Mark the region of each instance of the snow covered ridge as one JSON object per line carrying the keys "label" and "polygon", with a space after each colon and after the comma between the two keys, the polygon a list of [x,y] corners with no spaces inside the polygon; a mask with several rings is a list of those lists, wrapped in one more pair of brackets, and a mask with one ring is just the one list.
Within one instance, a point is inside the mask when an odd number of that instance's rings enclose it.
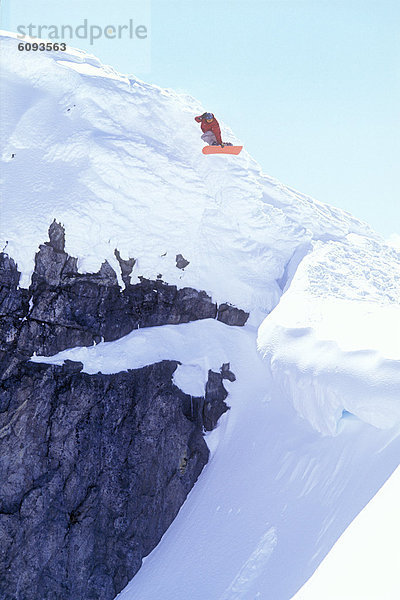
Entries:
{"label": "snow covered ridge", "polygon": [[[368,227],[340,210],[326,206],[291,190],[263,175],[257,163],[245,152],[239,157],[202,157],[199,129],[192,117],[205,109],[195,99],[119,74],[85,52],[70,49],[62,53],[18,52],[16,36],[5,34],[1,37],[2,55],[2,83],[5,111],[2,123],[2,157],[6,192],[1,240],[8,240],[8,251],[15,259],[23,275],[21,286],[28,283],[37,246],[46,236],[49,223],[55,218],[66,226],[68,254],[79,257],[80,270],[96,272],[105,259],[115,265],[114,248],[118,247],[122,256],[134,256],[138,259],[134,274],[153,279],[161,272],[167,282],[207,290],[218,301],[229,300],[246,310],[261,308],[268,313],[277,303],[282,292],[277,282],[283,277],[286,265],[299,246],[321,237],[343,237],[352,231],[365,235],[373,235]],[[191,263],[184,273],[176,269],[175,256],[180,253]],[[233,134],[224,126],[224,136],[235,141]]]}
{"label": "snow covered ridge", "polygon": [[[193,98],[120,74],[85,52],[73,49],[60,53],[18,52],[16,35],[3,32],[1,39],[2,117],[1,127],[4,194],[0,244],[15,259],[22,274],[21,287],[28,286],[37,247],[46,238],[48,225],[54,218],[66,227],[66,251],[77,258],[80,272],[96,272],[106,259],[118,274],[120,270],[113,249],[118,248],[122,256],[137,259],[130,280],[135,284],[140,276],[153,280],[160,276],[170,284],[206,291],[218,303],[227,301],[252,313],[250,323],[258,323],[269,314],[259,331],[259,346],[278,390],[314,428],[329,434],[335,433],[344,410],[379,427],[390,427],[399,421],[400,350],[399,346],[400,260],[395,248],[387,246],[368,226],[339,209],[322,204],[264,175],[256,162],[244,150],[239,157],[203,157],[199,132],[193,117],[206,109]],[[182,254],[189,263],[183,270],[176,267],[176,256]],[[225,125],[222,137],[239,142]]]}

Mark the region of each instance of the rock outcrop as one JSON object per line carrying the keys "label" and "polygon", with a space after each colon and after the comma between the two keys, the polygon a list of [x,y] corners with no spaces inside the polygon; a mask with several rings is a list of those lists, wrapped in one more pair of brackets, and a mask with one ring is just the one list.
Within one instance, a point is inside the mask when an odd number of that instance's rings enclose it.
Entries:
{"label": "rock outcrop", "polygon": [[221,368],[219,373],[211,370],[208,371],[208,379],[205,388],[205,397],[196,398],[187,396],[184,401],[183,407],[184,413],[189,419],[193,420],[208,432],[214,429],[219,419],[229,408],[225,402],[228,393],[223,385],[223,379],[229,379],[232,383],[236,379],[230,368],[229,363],[225,363]]}
{"label": "rock outcrop", "polygon": [[249,314],[243,310],[233,306],[228,303],[224,303],[219,306],[217,312],[217,319],[222,322],[228,325],[233,326],[243,326],[247,321]]}
{"label": "rock outcrop", "polygon": [[28,362],[33,352],[50,355],[70,347],[115,340],[136,328],[226,316],[225,322],[240,323],[246,313],[228,305],[217,306],[206,293],[189,288],[179,289],[160,280],[152,281],[144,279],[133,285],[129,282],[134,259],[123,260],[117,252],[125,287],[122,291],[114,271],[106,261],[97,274],[80,274],[77,268],[77,260],[65,253],[64,229],[54,221],[49,230],[49,241],[40,246],[29,290],[19,288],[19,274],[15,262],[3,252],[0,257],[0,599],[8,600],[112,600],[140,567],[142,558],[153,549],[174,518],[208,459],[208,449],[202,434],[214,428],[220,416],[228,409],[223,379],[236,379],[226,363],[219,373],[209,371],[204,397],[194,398],[186,395],[172,383],[172,377],[178,362],[165,361],[142,368],[112,375],[82,373],[82,363],[66,361],[62,367]]}
{"label": "rock outcrop", "polygon": [[113,375],[89,375],[79,372],[82,365],[69,363],[66,367],[23,362],[3,384],[0,409],[0,573],[0,597],[4,600],[112,600],[139,569],[142,557],[152,550],[172,521],[208,459],[208,450],[203,438],[201,425],[184,415],[183,408],[188,399],[171,381],[177,362],[165,361],[144,368]]}
{"label": "rock outcrop", "polygon": [[41,245],[35,259],[35,267],[29,291],[18,288],[19,275],[15,263],[4,253],[0,253],[0,323],[8,348],[12,347],[24,356],[31,356],[34,352],[49,356],[67,348],[84,345],[89,346],[102,340],[111,341],[118,339],[136,328],[167,324],[178,324],[200,319],[215,318],[229,325],[243,325],[249,316],[246,312],[226,304],[216,305],[206,292],[188,288],[179,289],[158,279],[154,281],[140,278],[140,283],[132,284],[128,283],[130,263],[119,258],[126,287],[121,291],[116,273],[105,260],[98,273],[78,273],[77,259],[68,255],[64,249],[64,229],[54,221],[49,230],[50,241]]}
{"label": "rock outcrop", "polygon": [[177,256],[176,254],[176,267],[182,270],[183,270],[191,263],[185,259],[182,254],[178,254]]}

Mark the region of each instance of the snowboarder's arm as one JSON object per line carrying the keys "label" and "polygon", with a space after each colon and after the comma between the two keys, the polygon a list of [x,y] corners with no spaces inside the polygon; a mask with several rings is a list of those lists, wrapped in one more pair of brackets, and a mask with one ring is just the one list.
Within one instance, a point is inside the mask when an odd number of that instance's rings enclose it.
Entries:
{"label": "snowboarder's arm", "polygon": [[200,116],[196,116],[195,119],[197,122],[201,122],[203,118],[205,118],[206,113],[204,113]]}
{"label": "snowboarder's arm", "polygon": [[218,123],[215,119],[215,123],[213,123],[212,130],[216,138],[218,144],[221,145],[222,145],[222,141],[220,128]]}

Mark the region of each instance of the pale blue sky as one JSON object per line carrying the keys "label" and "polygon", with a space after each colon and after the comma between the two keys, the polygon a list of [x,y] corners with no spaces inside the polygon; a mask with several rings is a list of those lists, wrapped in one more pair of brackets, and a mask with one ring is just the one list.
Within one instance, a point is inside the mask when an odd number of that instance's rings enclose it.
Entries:
{"label": "pale blue sky", "polygon": [[[189,92],[231,127],[268,174],[320,200],[343,208],[368,222],[385,235],[400,231],[400,201],[398,189],[400,148],[400,2],[393,0],[202,0],[151,0],[151,19],[138,13],[138,0],[92,1],[39,0],[29,4],[29,11],[44,23],[67,22],[71,11],[94,22],[106,19],[123,22],[123,16],[150,20],[151,68],[144,74],[137,52],[137,42],[109,40],[94,49],[101,59],[122,71],[132,73],[159,85]],[[8,6],[22,6],[23,0],[8,0]],[[83,41],[78,46],[90,49]]]}

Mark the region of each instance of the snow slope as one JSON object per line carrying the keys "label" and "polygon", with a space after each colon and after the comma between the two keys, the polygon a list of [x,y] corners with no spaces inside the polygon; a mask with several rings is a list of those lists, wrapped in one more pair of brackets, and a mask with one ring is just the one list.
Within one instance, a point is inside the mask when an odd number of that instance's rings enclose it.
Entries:
{"label": "snow slope", "polygon": [[400,441],[397,430],[381,430],[350,416],[344,417],[336,437],[322,436],[301,419],[266,376],[265,365],[256,349],[254,326],[229,327],[213,319],[185,324],[140,329],[115,342],[101,343],[93,347],[66,350],[53,357],[33,357],[34,361],[61,364],[67,359],[83,361],[86,373],[110,372],[143,366],[164,358],[183,361],[176,373],[174,382],[188,394],[198,394],[206,381],[208,368],[216,370],[228,359],[238,379],[233,383],[226,382],[231,410],[223,416],[218,427],[206,437],[213,455],[178,515],[158,546],[144,562],[142,568],[117,599],[122,600],[151,600],[155,598],[186,600],[243,600],[252,599],[288,600],[312,573],[333,543],[398,464]]}
{"label": "snow slope", "polygon": [[[15,35],[5,33],[1,36],[2,178],[4,184],[0,244],[17,262],[22,274],[21,286],[28,286],[37,245],[47,239],[47,228],[54,217],[66,228],[66,248],[83,272],[97,270],[105,258],[119,272],[113,249],[118,248],[123,258],[137,258],[131,279],[161,275],[166,282],[206,290],[218,302],[228,301],[251,312],[248,326],[235,328],[208,321],[136,331],[120,341],[67,351],[58,356],[33,360],[61,361],[67,357],[83,361],[86,370],[112,372],[170,358],[182,360],[174,382],[190,394],[199,394],[208,370],[229,361],[238,381],[229,385],[231,409],[207,438],[214,454],[176,519],[121,597],[125,600],[188,600],[288,600],[314,571],[338,537],[398,465],[400,408],[400,254],[365,225],[345,212],[316,201],[264,175],[245,149],[239,157],[202,156],[199,128],[192,118],[205,110],[195,99],[122,75],[82,51],[71,49],[64,53],[17,52]],[[176,267],[175,258],[180,252],[191,263],[182,271]],[[236,142],[233,133],[223,124],[223,138]]]}
{"label": "snow slope", "polygon": [[[338,541],[307,584],[295,596],[294,600],[357,600],[391,600],[399,597],[399,577],[398,570],[400,563],[400,519],[398,507],[400,492],[400,469],[399,467],[376,495],[351,524]],[[357,555],[357,562],[353,559]]]}
{"label": "snow slope", "polygon": [[[193,117],[205,109],[194,99],[118,74],[84,52],[73,50],[63,53],[17,52],[15,39],[3,35],[1,72],[3,81],[2,159],[6,199],[2,214],[3,220],[2,248],[8,239],[8,251],[14,256],[23,272],[23,285],[28,282],[38,241],[46,239],[50,213],[56,214],[67,229],[67,252],[79,257],[81,270],[97,269],[104,257],[117,268],[114,250],[117,246],[122,256],[138,258],[134,276],[156,277],[160,272],[167,281],[210,291],[217,302],[229,300],[245,309],[262,308],[269,311],[277,303],[281,290],[276,282],[284,275],[285,265],[299,246],[321,236],[343,236],[351,231],[368,234],[369,228],[341,211],[311,200],[262,175],[258,164],[245,152],[236,157],[206,157],[201,154],[200,130]],[[175,257],[179,252],[191,262],[184,274],[175,268]],[[226,127],[222,129],[226,138],[236,140]]]}

